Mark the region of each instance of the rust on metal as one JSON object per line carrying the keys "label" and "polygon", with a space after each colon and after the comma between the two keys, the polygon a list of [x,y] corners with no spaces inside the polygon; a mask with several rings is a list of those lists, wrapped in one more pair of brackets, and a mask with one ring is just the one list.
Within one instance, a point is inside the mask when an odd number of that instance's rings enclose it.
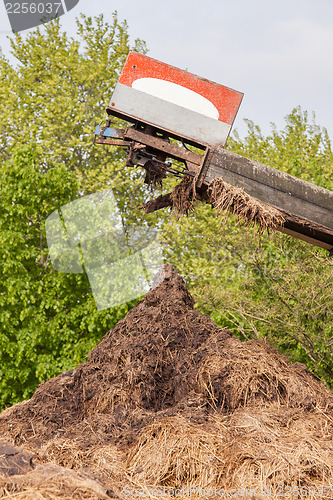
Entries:
{"label": "rust on metal", "polygon": [[132,142],[118,139],[112,140],[114,139],[98,138],[99,137],[95,138],[95,143],[98,144],[103,144],[117,146],[126,147],[130,147],[131,143]]}
{"label": "rust on metal", "polygon": [[213,154],[211,149],[207,147],[201,164],[201,168],[199,173],[198,176],[197,182],[196,184],[198,188],[202,186],[205,180],[206,174],[209,167],[210,162],[212,155]]}

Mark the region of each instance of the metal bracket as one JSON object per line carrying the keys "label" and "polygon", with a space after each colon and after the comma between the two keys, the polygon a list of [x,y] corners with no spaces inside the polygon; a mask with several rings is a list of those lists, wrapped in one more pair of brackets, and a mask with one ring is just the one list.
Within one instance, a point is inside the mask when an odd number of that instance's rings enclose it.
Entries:
{"label": "metal bracket", "polygon": [[209,167],[210,162],[213,154],[212,150],[207,146],[203,157],[200,170],[198,174],[198,178],[196,184],[198,188],[202,186],[203,182],[204,182],[206,173]]}
{"label": "metal bracket", "polygon": [[[197,186],[199,187],[203,184],[210,160],[211,154],[208,144],[198,144],[194,145],[204,152],[204,154],[200,154],[191,150],[184,144],[187,140],[185,137],[177,139],[183,142],[184,148],[172,142],[172,133],[166,130],[158,129],[150,124],[142,122],[136,122],[133,126],[129,126],[124,129],[111,128],[110,118],[105,127],[98,126],[95,131],[95,136],[94,143],[126,147],[128,148],[127,166],[141,166],[147,170],[150,166],[155,165],[157,169],[163,166],[164,170],[178,177],[184,175],[188,175],[192,177],[197,177]],[[168,158],[179,161],[184,165],[183,170],[175,164],[173,169],[171,161],[165,161]]]}

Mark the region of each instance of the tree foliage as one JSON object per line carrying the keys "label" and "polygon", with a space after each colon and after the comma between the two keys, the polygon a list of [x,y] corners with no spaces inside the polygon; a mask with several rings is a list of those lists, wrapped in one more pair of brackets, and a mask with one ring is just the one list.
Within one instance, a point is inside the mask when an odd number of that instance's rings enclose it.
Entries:
{"label": "tree foliage", "polygon": [[307,111],[302,111],[301,107],[296,107],[287,116],[285,129],[280,131],[272,124],[272,134],[265,138],[259,127],[250,120],[246,120],[248,128],[248,133],[244,140],[240,139],[237,133],[229,141],[229,148],[238,153],[305,180],[329,189],[333,189],[333,158],[331,142],[327,130],[317,125],[315,121],[315,115],[310,119]]}
{"label": "tree foliage", "polygon": [[87,194],[109,187],[113,188],[121,207],[127,213],[133,197],[133,189],[138,197],[144,197],[147,190],[142,181],[143,174],[125,166],[123,149],[113,147],[93,147],[93,136],[95,127],[105,119],[105,110],[129,51],[146,52],[145,43],[139,39],[135,40],[134,45],[130,46],[127,22],[119,22],[114,13],[112,23],[107,23],[101,15],[93,19],[82,15],[77,21],[77,35],[75,39],[69,37],[62,29],[59,21],[48,23],[42,30],[38,28],[29,32],[25,38],[18,33],[11,41],[12,53],[18,63],[12,65],[4,57],[0,58],[0,155],[4,161],[10,158],[12,149],[21,143],[34,142],[40,146],[40,165],[45,171],[56,162],[64,164],[70,170],[74,172],[79,180],[81,193]]}
{"label": "tree foliage", "polygon": [[[54,162],[65,163],[68,169],[82,171],[100,169],[105,161],[105,151],[91,147],[94,127],[104,118],[104,111],[130,49],[129,39],[126,22],[120,23],[114,14],[112,24],[105,22],[102,15],[93,20],[82,15],[81,20],[77,20],[77,39],[69,38],[57,21],[46,24],[42,31],[38,28],[29,32],[26,37],[18,34],[11,40],[12,54],[17,60],[15,65],[10,64],[4,57],[0,59],[1,84],[0,89],[0,151],[3,159],[8,159],[12,148],[19,143],[30,141],[36,142],[43,146],[42,162],[46,167]],[[137,40],[133,48],[140,51],[145,50],[143,41]],[[117,158],[116,150],[113,158]]]}
{"label": "tree foliage", "polygon": [[34,145],[26,145],[14,150],[10,159],[0,165],[0,200],[0,277],[0,404],[9,404],[30,396],[37,384],[80,362],[102,337],[106,330],[114,325],[128,310],[128,306],[97,312],[86,274],[66,274],[53,271],[48,254],[45,233],[45,221],[49,214],[78,196],[78,185],[74,175],[63,165],[53,165],[45,172],[40,167],[40,158]]}
{"label": "tree foliage", "polygon": [[39,382],[76,365],[101,338],[104,333],[123,317],[133,304],[98,312],[86,276],[53,272],[47,252],[44,222],[54,210],[82,195],[109,187],[113,187],[121,209],[126,214],[134,184],[138,198],[146,193],[141,173],[126,170],[123,153],[115,148],[92,147],[93,129],[104,117],[104,111],[125,60],[130,49],[145,51],[144,43],[137,39],[131,48],[126,21],[120,24],[115,14],[111,24],[104,21],[103,15],[94,19],[83,17],[77,21],[78,29],[76,40],[69,38],[57,21],[47,24],[42,30],[38,28],[29,32],[27,36],[16,35],[11,41],[15,65],[0,56],[0,198],[1,202],[0,239],[0,270],[1,274],[0,297],[0,405],[8,405],[30,396]]}

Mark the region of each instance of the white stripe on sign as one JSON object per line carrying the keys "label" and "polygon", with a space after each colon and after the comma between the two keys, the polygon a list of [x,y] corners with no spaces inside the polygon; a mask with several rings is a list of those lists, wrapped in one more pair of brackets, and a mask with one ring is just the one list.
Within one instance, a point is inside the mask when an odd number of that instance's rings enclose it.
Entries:
{"label": "white stripe on sign", "polygon": [[207,99],[203,96],[187,88],[172,82],[155,78],[140,78],[133,82],[132,87],[143,92],[175,104],[217,120],[219,117],[219,112],[212,102]]}

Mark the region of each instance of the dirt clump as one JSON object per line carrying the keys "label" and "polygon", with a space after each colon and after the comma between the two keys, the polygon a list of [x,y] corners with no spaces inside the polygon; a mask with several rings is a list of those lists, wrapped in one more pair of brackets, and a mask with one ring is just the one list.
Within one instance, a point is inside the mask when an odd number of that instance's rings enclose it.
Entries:
{"label": "dirt clump", "polygon": [[[24,475],[37,475],[38,467],[53,466],[72,473],[68,480],[71,488],[76,480],[95,482],[96,495],[123,498],[147,497],[167,498],[178,489],[178,498],[188,498],[190,491],[194,496],[221,498],[221,491],[235,490],[241,498],[266,498],[265,489],[271,488],[271,499],[280,497],[278,488],[296,487],[311,494],[310,487],[315,488],[333,481],[333,446],[331,438],[333,427],[333,395],[301,364],[291,364],[264,341],[242,342],[193,309],[194,302],[184,282],[170,266],[166,266],[154,287],[103,339],[83,364],[40,385],[31,399],[6,410],[0,416],[0,435],[9,443],[34,454],[31,470]],[[11,491],[12,476],[2,474],[0,491]],[[82,484],[82,492],[76,497],[62,491],[62,498],[88,498]],[[47,493],[40,491],[43,498],[59,498]],[[23,488],[21,482],[16,479],[16,488]]]}

